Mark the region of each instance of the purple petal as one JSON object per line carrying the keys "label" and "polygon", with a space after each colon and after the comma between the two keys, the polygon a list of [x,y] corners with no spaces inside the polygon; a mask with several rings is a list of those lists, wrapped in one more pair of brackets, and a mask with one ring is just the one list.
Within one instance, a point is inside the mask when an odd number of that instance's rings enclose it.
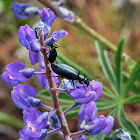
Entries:
{"label": "purple petal", "polygon": [[64,30],[62,29],[59,31],[56,30],[54,31],[53,32],[52,36],[51,36],[54,41],[57,42],[58,41],[66,35],[69,34]]}
{"label": "purple petal", "polygon": [[12,3],[10,8],[11,8],[12,11],[14,16],[19,19],[23,20],[28,18],[29,17],[28,13],[25,12],[25,9],[31,6],[23,4],[16,3]]}
{"label": "purple petal", "polygon": [[51,29],[52,28],[45,25],[47,24],[44,24],[43,32],[44,34],[44,38],[46,38],[50,33]]}
{"label": "purple petal", "polygon": [[33,87],[29,85],[24,84],[20,84],[15,87],[13,89],[17,91],[23,96],[26,98],[29,97],[34,97],[35,98],[37,94],[37,92],[34,87]]}
{"label": "purple petal", "polygon": [[76,103],[85,104],[83,103],[88,103],[94,99],[95,97],[95,92],[92,93],[86,97],[82,98],[80,98],[76,99]]}
{"label": "purple petal", "polygon": [[55,42],[51,36],[50,38],[48,38],[45,42],[46,46],[50,46],[51,45]]}
{"label": "purple petal", "polygon": [[41,10],[38,10],[38,12],[40,16],[41,19],[44,23],[45,24],[49,27],[51,27],[51,26],[54,21],[56,17],[54,13],[50,11],[50,8],[45,8]]}
{"label": "purple petal", "polygon": [[32,97],[28,97],[27,100],[31,105],[33,107],[40,107],[42,101],[40,100],[42,99],[37,99]]}
{"label": "purple petal", "polygon": [[57,77],[58,75],[52,71],[52,75],[53,77],[54,83],[59,83],[59,79]]}
{"label": "purple petal", "polygon": [[32,68],[27,68],[29,69],[20,70],[21,75],[27,78],[33,77],[32,76],[35,70]]}
{"label": "purple petal", "polygon": [[[46,81],[47,79],[45,75],[37,75],[37,77],[38,81],[42,88],[46,86]],[[45,72],[45,70],[40,68],[40,66],[37,71],[38,72]]]}
{"label": "purple petal", "polygon": [[60,6],[57,8],[57,12],[59,15],[61,17],[67,21],[71,23],[75,21],[76,19],[76,17],[73,12],[64,7]]}
{"label": "purple petal", "polygon": [[37,131],[33,132],[32,129],[30,129],[26,126],[21,130],[23,131],[23,135],[24,135],[31,138],[31,139],[40,138],[42,134],[41,131],[35,132]]}
{"label": "purple petal", "polygon": [[28,103],[24,97],[18,92],[15,90],[11,91],[11,93],[12,99],[15,105],[19,108],[23,109],[31,107],[30,103]]}
{"label": "purple petal", "polygon": [[93,89],[94,92],[95,90],[96,94],[96,95],[93,101],[94,101],[98,100],[101,96],[103,92],[103,90],[102,83],[100,82],[94,82]]}
{"label": "purple petal", "polygon": [[38,53],[40,50],[41,46],[39,42],[34,40],[30,42],[30,50],[34,52],[34,53]]}
{"label": "purple petal", "polygon": [[32,123],[36,123],[37,118],[41,115],[41,112],[34,108],[26,108],[28,109],[24,109],[23,112],[23,119],[25,124],[27,124],[27,121],[31,121]]}
{"label": "purple petal", "polygon": [[39,66],[43,69],[45,69],[45,66],[44,57],[41,51],[40,50],[38,54],[39,60],[38,58]]}
{"label": "purple petal", "polygon": [[35,65],[39,60],[38,54],[31,51],[29,51],[29,56],[31,65]]}
{"label": "purple petal", "polygon": [[36,39],[35,31],[32,29],[27,25],[23,26],[20,26],[18,33],[18,38],[21,44],[29,50],[30,48],[30,42],[35,39]]}
{"label": "purple petal", "polygon": [[5,66],[6,69],[10,71],[17,72],[18,72],[23,69],[25,68],[25,67],[24,63],[20,62],[15,62],[11,63]]}
{"label": "purple petal", "polygon": [[74,90],[74,86],[70,93],[70,96],[75,99],[81,98],[85,97],[86,91],[86,90],[82,88],[82,89],[77,88],[75,89]]}
{"label": "purple petal", "polygon": [[101,131],[102,134],[106,134],[110,133],[110,132],[113,128],[114,122],[114,118],[112,116],[108,116],[107,115],[106,120],[107,125],[104,130]]}
{"label": "purple petal", "polygon": [[92,124],[95,118],[97,113],[97,109],[96,105],[93,101],[87,104],[84,104],[80,107],[79,112],[79,116],[78,120],[80,120],[80,121],[84,119],[86,119],[86,123],[88,124]]}
{"label": "purple petal", "polygon": [[77,140],[87,140],[86,136],[84,134],[82,137]]}
{"label": "purple petal", "polygon": [[3,80],[9,85],[12,86],[14,86],[20,83],[21,80],[23,82],[27,80],[26,78],[17,73],[9,71],[5,71],[2,75]]}
{"label": "purple petal", "polygon": [[105,129],[106,125],[107,126],[106,122],[106,118],[102,115],[101,115],[97,117],[96,117],[94,121],[94,125],[93,129],[91,133],[93,135],[95,135],[101,132],[101,130]]}

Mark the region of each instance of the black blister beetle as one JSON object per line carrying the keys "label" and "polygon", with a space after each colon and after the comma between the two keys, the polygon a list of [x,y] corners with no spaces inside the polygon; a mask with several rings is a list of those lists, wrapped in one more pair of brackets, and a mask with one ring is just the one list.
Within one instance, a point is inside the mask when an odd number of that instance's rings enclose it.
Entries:
{"label": "black blister beetle", "polygon": [[77,80],[81,83],[84,82],[88,87],[89,83],[89,80],[84,76],[79,74],[79,72],[75,69],[71,67],[68,65],[61,63],[51,63],[52,70],[57,74],[65,78],[72,80]]}
{"label": "black blister beetle", "polygon": [[51,63],[52,63],[56,60],[57,54],[56,48],[58,48],[58,46],[56,44],[52,44],[50,45],[51,49],[49,53],[48,61]]}

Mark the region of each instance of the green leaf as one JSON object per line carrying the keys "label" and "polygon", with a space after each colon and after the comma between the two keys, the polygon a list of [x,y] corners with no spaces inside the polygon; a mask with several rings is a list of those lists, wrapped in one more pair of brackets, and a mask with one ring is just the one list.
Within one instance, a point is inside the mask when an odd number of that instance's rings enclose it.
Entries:
{"label": "green leaf", "polygon": [[115,94],[111,92],[107,87],[103,86],[103,91],[104,95],[108,96],[109,97],[114,99],[115,98],[117,97],[114,95]]}
{"label": "green leaf", "polygon": [[89,136],[88,135],[87,140],[95,140],[93,139],[100,140],[109,140],[109,134],[105,135],[104,135],[100,133],[94,136]]}
{"label": "green leaf", "polygon": [[[73,104],[74,102],[74,100],[69,96],[65,93],[60,92],[58,97],[60,102]],[[47,99],[52,100],[51,96],[49,92],[45,90],[40,90],[42,91],[39,91],[37,95],[40,97]]]}
{"label": "green leaf", "polygon": [[101,47],[102,47],[100,43],[96,41],[95,42],[95,43],[98,53],[100,63],[103,70],[112,88],[117,95],[118,95],[117,88],[117,84],[115,75],[110,63],[107,55],[107,52],[102,49]]}
{"label": "green leaf", "polygon": [[117,107],[113,109],[112,112],[109,113],[109,115],[112,115],[110,116],[115,117],[116,113],[117,113],[118,107]]}
{"label": "green leaf", "polygon": [[86,76],[89,80],[93,80],[94,78],[90,75],[82,68],[68,59],[65,57],[59,54],[57,54],[57,61],[63,63],[64,63],[72,67],[78,71],[79,71],[79,73]]}
{"label": "green leaf", "polygon": [[[139,74],[136,79],[130,90],[131,90],[133,94],[137,95],[140,94],[140,83],[139,85],[140,81],[140,74]],[[126,83],[129,77],[130,77],[128,73],[124,72],[123,73],[123,79],[124,85]]]}
{"label": "green leaf", "polygon": [[125,86],[125,90],[123,96],[123,97],[127,97],[126,96],[132,87],[132,86],[134,83],[136,79],[139,74],[140,68],[140,61],[138,61],[133,70],[130,76],[127,81]]}
{"label": "green leaf", "polygon": [[121,90],[123,78],[123,74],[122,63],[121,62],[123,53],[124,43],[124,39],[122,39],[119,44],[117,50],[115,54],[115,63],[114,61],[115,65],[115,72],[117,83],[118,93],[121,94]]}
{"label": "green leaf", "polygon": [[140,95],[136,95],[136,96],[129,97],[125,99],[124,100],[125,103],[140,103]]}
{"label": "green leaf", "polygon": [[11,114],[2,113],[1,111],[0,116],[0,122],[5,123],[17,129],[22,129],[25,125],[23,122],[12,116],[9,115]]}
{"label": "green leaf", "polygon": [[124,130],[128,132],[132,135],[137,136],[135,137],[140,137],[140,133],[137,127],[134,123],[129,120],[128,119],[124,111],[123,105],[122,107],[120,104],[118,112],[118,117],[119,123]]}
{"label": "green leaf", "polygon": [[116,106],[116,102],[112,101],[114,100],[103,99],[99,99],[99,100],[95,102],[97,106],[98,110],[98,111],[105,110],[112,108]]}

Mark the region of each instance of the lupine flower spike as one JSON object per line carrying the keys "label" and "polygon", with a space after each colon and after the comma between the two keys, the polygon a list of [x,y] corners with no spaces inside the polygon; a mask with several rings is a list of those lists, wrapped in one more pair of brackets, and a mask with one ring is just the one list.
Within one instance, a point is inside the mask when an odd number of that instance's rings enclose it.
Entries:
{"label": "lupine flower spike", "polygon": [[[54,13],[48,8],[40,9],[23,4],[14,3],[10,6],[15,17],[23,20],[36,15],[39,14],[41,21],[38,25],[37,23],[34,28],[29,27],[29,25],[25,25],[20,27],[18,33],[18,37],[20,44],[26,48],[29,52],[29,57],[31,65],[40,64],[37,70],[30,68],[25,69],[24,63],[20,62],[14,62],[9,64],[5,66],[6,70],[2,75],[3,80],[10,86],[14,86],[11,92],[12,99],[14,103],[18,108],[23,109],[23,118],[25,125],[25,127],[19,131],[20,139],[18,140],[45,140],[48,135],[51,135],[56,133],[62,136],[67,140],[87,140],[86,134],[97,135],[98,133],[107,134],[112,130],[114,123],[113,117],[109,115],[106,118],[104,115],[96,116],[97,112],[96,101],[101,97],[103,90],[102,83],[94,81],[95,80],[90,81],[81,74],[79,78],[79,73],[76,69],[73,75],[77,77],[71,78],[71,74],[68,73],[68,79],[74,80],[72,82],[68,80],[63,79],[58,88],[59,81],[57,77],[60,76],[56,74],[58,74],[52,66],[54,63],[49,61],[49,56],[51,53],[52,46],[57,42],[69,33],[62,29],[58,31],[54,30],[50,36],[51,27],[56,17]],[[31,79],[33,75],[37,76],[38,81],[42,88],[46,88],[45,97],[50,91],[54,107],[51,107],[43,104],[41,99],[36,98],[37,92],[35,88],[29,85],[21,83]],[[65,115],[78,106],[80,106],[78,120],[79,132],[71,133],[67,124]],[[58,95],[61,94],[66,94],[74,100],[74,104],[63,112],[60,105]],[[72,22],[76,19],[72,12],[59,5],[58,7],[54,7],[59,15],[69,22]],[[63,66],[69,67],[68,72],[73,73],[73,69],[68,66],[63,64]],[[44,113],[36,109],[42,108],[45,110]],[[63,71],[66,75],[68,70],[64,68]],[[79,82],[75,81],[76,78]]]}

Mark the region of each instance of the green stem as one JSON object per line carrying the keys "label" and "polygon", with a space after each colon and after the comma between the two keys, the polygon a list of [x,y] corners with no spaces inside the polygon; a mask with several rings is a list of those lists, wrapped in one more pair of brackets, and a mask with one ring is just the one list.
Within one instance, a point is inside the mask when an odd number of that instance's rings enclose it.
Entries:
{"label": "green stem", "polygon": [[79,18],[76,18],[78,19],[74,22],[72,24],[80,30],[84,32],[94,40],[96,40],[100,42],[102,44],[109,50],[110,50],[114,53],[115,53],[117,49],[116,46],[109,41],[101,35],[96,32],[96,31],[91,28],[86,24]]}

